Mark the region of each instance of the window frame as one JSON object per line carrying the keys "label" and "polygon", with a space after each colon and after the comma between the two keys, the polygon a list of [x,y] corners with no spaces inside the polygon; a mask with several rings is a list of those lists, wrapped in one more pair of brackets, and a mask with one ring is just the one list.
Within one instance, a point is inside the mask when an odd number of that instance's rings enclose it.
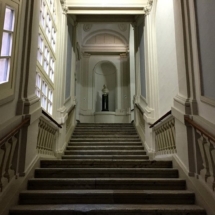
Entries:
{"label": "window frame", "polygon": [[[14,11],[13,30],[11,50],[11,55],[7,57],[10,59],[10,64],[9,62],[10,68],[8,80],[9,81],[0,84],[0,105],[2,105],[8,102],[13,100],[15,97],[15,80],[16,74],[15,70],[17,62],[18,40],[19,38],[17,37],[19,28],[20,10],[19,3],[11,1],[3,1],[0,5],[0,13],[2,14],[0,22],[0,52],[2,48],[3,31],[4,32],[9,32],[11,31],[6,31],[2,28],[4,28],[4,22],[5,18],[6,8],[10,8]],[[8,58],[6,57],[0,57],[1,59],[4,58]]]}

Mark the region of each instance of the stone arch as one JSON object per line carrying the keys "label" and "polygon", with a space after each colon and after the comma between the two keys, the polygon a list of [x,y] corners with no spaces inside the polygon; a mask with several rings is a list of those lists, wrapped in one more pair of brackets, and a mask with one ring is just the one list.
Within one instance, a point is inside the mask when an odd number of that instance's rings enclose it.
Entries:
{"label": "stone arch", "polygon": [[102,91],[101,91],[104,84],[106,85],[109,91],[109,111],[114,111],[115,113],[116,105],[116,97],[117,99],[116,92],[116,87],[117,83],[116,78],[117,78],[116,73],[117,75],[117,69],[113,62],[107,60],[103,60],[103,61],[98,62],[95,66],[93,70],[93,87],[94,85],[93,97],[94,111],[97,112],[101,111],[102,103]]}

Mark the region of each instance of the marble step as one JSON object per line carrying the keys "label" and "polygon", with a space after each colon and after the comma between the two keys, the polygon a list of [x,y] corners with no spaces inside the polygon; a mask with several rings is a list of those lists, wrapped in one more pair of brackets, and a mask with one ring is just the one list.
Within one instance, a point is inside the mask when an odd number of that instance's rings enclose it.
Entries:
{"label": "marble step", "polygon": [[75,127],[93,127],[91,126],[98,127],[118,127],[116,126],[125,127],[134,127],[134,125],[130,123],[80,123]]}
{"label": "marble step", "polygon": [[109,142],[111,141],[107,142],[109,141],[98,142],[100,141],[96,142],[92,142],[94,141],[88,142],[76,142],[72,141],[71,143],[71,140],[68,144],[68,146],[111,146],[109,145],[114,146],[142,146],[142,145],[141,141],[133,142],[132,141],[128,142]]}
{"label": "marble step", "polygon": [[128,135],[112,134],[106,134],[105,136],[103,135],[97,134],[99,135],[91,134],[85,135],[79,134],[71,137],[73,138],[71,139],[76,138],[83,138],[81,139],[88,138],[102,138],[106,139],[110,138],[123,139],[123,138],[126,139],[126,138],[133,139],[139,139],[139,136],[137,134],[133,135],[128,134]]}
{"label": "marble step", "polygon": [[39,168],[35,170],[35,178],[178,178],[178,171],[177,169],[169,168]]}
{"label": "marble step", "polygon": [[64,153],[66,155],[146,155],[146,151],[144,150],[65,150]]}
{"label": "marble step", "polygon": [[198,206],[194,205],[182,205],[150,205],[144,204],[146,205],[137,204],[139,205],[125,204],[87,204],[89,205],[83,204],[66,204],[62,205],[21,205],[13,207],[10,211],[10,215],[30,215],[28,214],[35,215],[75,215],[132,215],[206,215],[205,210]]}
{"label": "marble step", "polygon": [[136,131],[136,128],[134,127],[123,127],[119,126],[121,127],[75,127],[75,131],[82,131],[80,130],[89,131]]}
{"label": "marble step", "polygon": [[68,146],[67,145],[66,150],[144,150],[144,147],[142,146]]}
{"label": "marble step", "polygon": [[137,132],[133,131],[132,132],[130,131],[93,131],[95,132],[89,131],[75,131],[73,134],[73,136],[82,135],[86,136],[87,135],[95,135],[93,136],[97,135],[95,136],[104,135],[127,135],[125,136],[132,135],[130,136],[134,135],[137,135]]}
{"label": "marble step", "polygon": [[171,161],[167,161],[139,160],[129,159],[131,160],[118,159],[114,160],[108,159],[75,159],[71,160],[67,159],[69,160],[41,160],[40,163],[41,168],[172,168],[172,163]]}
{"label": "marble step", "polygon": [[97,126],[91,125],[93,126],[76,126],[75,129],[92,129],[90,130],[97,129],[103,129],[103,130],[107,129],[112,130],[116,129],[123,130],[129,130],[127,129],[135,130],[135,127],[133,126]]}
{"label": "marble step", "polygon": [[71,138],[69,142],[125,142],[123,143],[130,142],[138,142],[139,144],[140,140],[138,137],[130,138],[131,137],[123,138],[110,138],[112,137],[107,138],[105,137],[101,138],[95,137],[97,138],[73,138],[75,137]]}
{"label": "marble step", "polygon": [[29,190],[20,192],[19,201],[20,204],[121,204],[125,203],[130,204],[195,204],[195,196],[193,192],[188,191],[174,190],[170,191],[162,190],[163,191],[156,190],[150,190],[152,191],[146,190],[145,191],[139,190]]}
{"label": "marble step", "polygon": [[141,159],[148,160],[149,158],[149,156],[147,155],[64,155],[63,154],[62,159]]}
{"label": "marble step", "polygon": [[134,133],[138,134],[137,133],[136,129],[129,128],[125,129],[118,128],[112,129],[105,128],[101,128],[95,129],[97,128],[92,129],[88,128],[75,128],[74,133],[83,133],[81,132],[88,133],[105,133],[103,132],[110,133]]}
{"label": "marble step", "polygon": [[157,179],[127,178],[115,178],[111,179],[107,178],[101,179],[103,178],[94,178],[86,179],[82,178],[72,179],[65,178],[65,179],[37,179],[33,178],[28,181],[28,190],[61,190],[84,189],[107,189],[124,190],[122,189],[131,190],[185,190],[186,186],[185,180],[179,179]]}

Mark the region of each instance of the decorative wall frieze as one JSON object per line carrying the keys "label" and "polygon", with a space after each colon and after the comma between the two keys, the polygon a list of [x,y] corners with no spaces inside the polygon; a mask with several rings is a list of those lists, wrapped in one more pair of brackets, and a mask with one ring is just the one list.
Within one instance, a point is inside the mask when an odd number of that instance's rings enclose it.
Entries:
{"label": "decorative wall frieze", "polygon": [[89,23],[85,23],[83,26],[83,30],[86,32],[90,31],[93,25],[94,24]]}
{"label": "decorative wall frieze", "polygon": [[121,53],[120,56],[120,58],[127,58],[127,56],[128,58],[127,53]]}
{"label": "decorative wall frieze", "polygon": [[136,22],[132,22],[131,25],[134,30],[137,26],[137,23]]}
{"label": "decorative wall frieze", "polygon": [[84,52],[83,55],[83,57],[88,58],[92,55],[89,53]]}
{"label": "decorative wall frieze", "polygon": [[125,32],[127,29],[127,24],[123,23],[119,23],[118,26],[118,28],[121,30],[119,31]]}
{"label": "decorative wall frieze", "polygon": [[149,15],[152,9],[153,4],[153,0],[148,0],[147,6],[145,7],[144,8],[145,15]]}
{"label": "decorative wall frieze", "polygon": [[65,14],[67,14],[68,10],[67,3],[66,5],[66,0],[60,0],[62,7],[64,15]]}

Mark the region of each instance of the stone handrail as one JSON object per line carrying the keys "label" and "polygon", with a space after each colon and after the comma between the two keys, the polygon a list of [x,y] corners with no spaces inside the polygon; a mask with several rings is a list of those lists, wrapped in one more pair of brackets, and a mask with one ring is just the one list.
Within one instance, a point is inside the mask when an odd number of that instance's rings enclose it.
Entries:
{"label": "stone handrail", "polygon": [[155,146],[156,154],[171,154],[176,153],[175,134],[175,120],[173,116],[171,115],[160,123],[161,124],[157,124],[157,126],[154,126],[153,130],[155,137]]}
{"label": "stone handrail", "polygon": [[152,128],[159,123],[164,119],[170,115],[171,115],[171,110],[169,111],[155,122],[151,125],[150,124],[150,128]]}
{"label": "stone handrail", "polygon": [[56,125],[57,127],[62,128],[62,126],[58,123],[50,116],[49,117],[49,113],[48,115],[43,109],[42,112],[43,116],[44,115]]}
{"label": "stone handrail", "polygon": [[14,176],[18,177],[19,173],[19,160],[21,155],[19,154],[21,153],[20,148],[20,141],[22,133],[22,129],[23,129],[29,125],[30,119],[28,118],[26,119],[25,119],[17,126],[11,131],[2,138],[0,140],[0,191],[2,191],[5,186],[9,183]]}

